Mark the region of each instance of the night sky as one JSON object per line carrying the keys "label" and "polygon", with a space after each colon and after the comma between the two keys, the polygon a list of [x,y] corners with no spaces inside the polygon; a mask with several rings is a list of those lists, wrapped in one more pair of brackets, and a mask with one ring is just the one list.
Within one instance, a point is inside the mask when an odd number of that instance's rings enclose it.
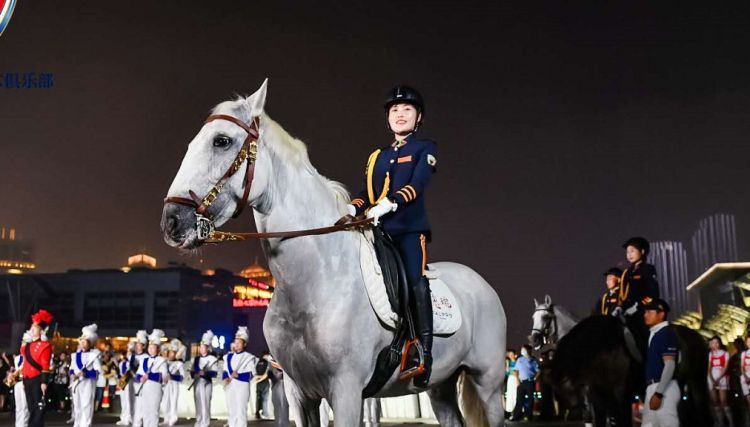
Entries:
{"label": "night sky", "polygon": [[[427,99],[424,135],[439,141],[438,171],[427,194],[434,239],[429,249],[430,259],[462,262],[478,270],[498,291],[509,317],[510,344],[517,347],[529,329],[533,298],[549,293],[555,301],[583,314],[603,289],[601,272],[625,259],[620,244],[634,234],[656,240],[688,241],[700,218],[719,211],[737,214],[740,257],[750,256],[748,169],[750,157],[750,42],[748,10],[713,2],[615,6],[594,2],[331,2],[267,2],[122,2],[22,0],[0,41],[0,79],[7,73],[54,73],[53,89],[0,89],[0,224],[16,227],[22,237],[35,242],[38,271],[120,267],[129,255],[142,250],[157,257],[162,267],[170,261],[237,271],[261,255],[257,242],[204,248],[198,256],[182,255],[162,242],[159,223],[163,199],[190,141],[213,106],[238,94],[250,94],[269,77],[267,112],[291,133],[307,142],[312,162],[321,173],[359,191],[368,153],[389,141],[381,107],[386,91],[397,82],[415,85]],[[253,229],[251,214],[224,227],[243,231]]]}

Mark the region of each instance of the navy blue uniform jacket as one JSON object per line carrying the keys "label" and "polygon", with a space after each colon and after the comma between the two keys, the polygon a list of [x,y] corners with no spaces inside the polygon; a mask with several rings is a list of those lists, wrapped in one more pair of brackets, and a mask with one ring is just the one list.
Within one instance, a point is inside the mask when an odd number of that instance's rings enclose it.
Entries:
{"label": "navy blue uniform jacket", "polygon": [[426,212],[424,193],[432,175],[436,170],[436,155],[437,147],[435,142],[410,135],[405,139],[406,143],[398,147],[394,144],[375,150],[369,157],[365,172],[365,189],[350,202],[355,206],[357,215],[361,215],[365,210],[386,196],[398,204],[397,210],[382,217],[383,228],[392,236],[414,232],[424,233],[429,241],[432,236]]}

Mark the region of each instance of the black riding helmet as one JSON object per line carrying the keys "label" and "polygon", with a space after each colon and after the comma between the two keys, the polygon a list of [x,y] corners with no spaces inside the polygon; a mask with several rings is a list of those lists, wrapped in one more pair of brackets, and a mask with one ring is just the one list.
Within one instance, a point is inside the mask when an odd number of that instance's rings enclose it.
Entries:
{"label": "black riding helmet", "polygon": [[[425,116],[424,101],[420,93],[414,88],[404,85],[398,85],[389,91],[384,107],[387,116],[388,113],[391,106],[398,103],[404,103],[409,104],[415,107],[420,115],[420,117],[417,122],[414,130],[416,131],[422,123]],[[388,123],[387,125],[390,131],[390,126]]]}

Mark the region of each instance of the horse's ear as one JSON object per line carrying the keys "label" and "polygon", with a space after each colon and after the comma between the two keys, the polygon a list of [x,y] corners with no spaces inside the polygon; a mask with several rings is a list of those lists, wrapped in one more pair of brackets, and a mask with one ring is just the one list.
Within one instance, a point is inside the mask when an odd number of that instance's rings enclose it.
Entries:
{"label": "horse's ear", "polygon": [[256,117],[260,115],[264,112],[264,108],[266,100],[267,89],[268,79],[266,78],[258,90],[246,99],[248,109],[250,110],[250,117]]}
{"label": "horse's ear", "polygon": [[536,308],[537,306],[538,308],[539,304],[536,298],[534,298],[534,302]]}
{"label": "horse's ear", "polygon": [[551,297],[549,295],[545,295],[545,303],[546,305],[550,305],[551,303]]}

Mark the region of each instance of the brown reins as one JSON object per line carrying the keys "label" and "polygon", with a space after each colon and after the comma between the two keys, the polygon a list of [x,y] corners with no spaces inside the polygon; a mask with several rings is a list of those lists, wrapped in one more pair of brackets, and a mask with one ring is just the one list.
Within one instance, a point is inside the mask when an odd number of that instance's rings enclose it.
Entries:
{"label": "brown reins", "polygon": [[306,236],[319,235],[331,233],[344,230],[362,227],[372,223],[373,219],[369,218],[359,217],[350,222],[342,223],[338,223],[332,226],[292,231],[272,232],[246,232],[244,233],[213,231],[205,243],[218,243],[232,241],[243,241],[253,239],[286,238],[284,239]]}
{"label": "brown reins", "polygon": [[247,203],[254,175],[259,137],[259,121],[256,116],[249,125],[242,121],[232,116],[220,114],[210,116],[206,119],[205,124],[217,120],[224,120],[229,121],[239,126],[247,132],[247,136],[233,162],[224,174],[202,199],[192,189],[188,190],[189,198],[169,196],[164,199],[165,204],[171,203],[187,206],[195,209],[196,219],[196,230],[199,240],[206,243],[218,243],[232,241],[243,241],[252,239],[291,238],[304,236],[319,235],[365,226],[373,222],[373,218],[358,218],[344,217],[332,226],[293,231],[271,232],[247,232],[243,233],[231,232],[223,232],[215,230],[213,219],[208,210],[218,196],[226,182],[241,168],[242,164],[246,162],[246,167],[243,196],[231,218],[237,218]]}

